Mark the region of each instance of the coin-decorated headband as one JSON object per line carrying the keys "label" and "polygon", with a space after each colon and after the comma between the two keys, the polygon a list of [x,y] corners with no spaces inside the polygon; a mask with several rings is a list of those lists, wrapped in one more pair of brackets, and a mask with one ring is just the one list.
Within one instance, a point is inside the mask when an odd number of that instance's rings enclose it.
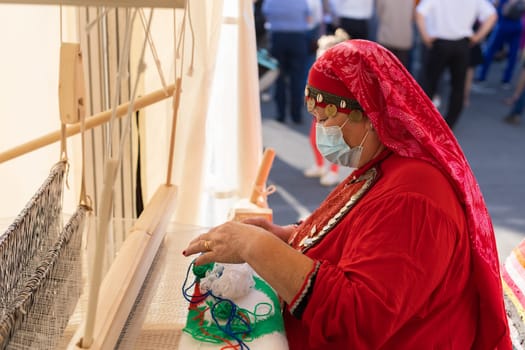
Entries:
{"label": "coin-decorated headband", "polygon": [[358,110],[362,111],[362,108],[357,100],[342,97],[317,89],[309,85],[306,85],[305,90],[305,99],[308,112],[312,112],[316,106],[324,107],[326,117],[334,117],[338,112],[349,114],[353,110]]}
{"label": "coin-decorated headband", "polygon": [[347,114],[354,114],[362,116],[363,109],[355,97],[350,91],[343,81],[339,79],[333,68],[328,65],[323,64],[322,55],[312,67],[309,72],[308,78],[305,90],[305,101],[309,112],[313,111],[315,107],[319,107],[324,108],[325,115],[328,117],[333,117],[339,112]]}

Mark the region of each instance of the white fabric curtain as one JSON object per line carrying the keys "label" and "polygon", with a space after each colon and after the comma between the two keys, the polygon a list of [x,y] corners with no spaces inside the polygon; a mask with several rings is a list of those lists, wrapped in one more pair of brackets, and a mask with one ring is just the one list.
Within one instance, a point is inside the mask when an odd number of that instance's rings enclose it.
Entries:
{"label": "white fabric curtain", "polygon": [[[230,207],[240,198],[248,197],[255,178],[262,151],[262,144],[255,41],[253,26],[253,4],[251,0],[224,0],[224,8],[221,1],[211,0],[195,0],[190,3],[195,36],[194,69],[191,76],[186,74],[191,57],[191,39],[187,31],[185,40],[184,73],[180,108],[178,116],[174,166],[172,183],[179,187],[177,207],[174,218],[177,222],[204,226],[213,225],[225,221]],[[160,168],[147,165],[147,194],[152,193],[158,184],[164,181],[164,165],[167,158],[167,147],[163,147],[159,153],[159,133],[166,136],[171,127],[170,121],[163,123],[151,117],[146,116],[147,162],[159,158]],[[155,106],[171,111],[171,102],[167,102],[165,107]],[[157,81],[150,84],[157,85]]]}

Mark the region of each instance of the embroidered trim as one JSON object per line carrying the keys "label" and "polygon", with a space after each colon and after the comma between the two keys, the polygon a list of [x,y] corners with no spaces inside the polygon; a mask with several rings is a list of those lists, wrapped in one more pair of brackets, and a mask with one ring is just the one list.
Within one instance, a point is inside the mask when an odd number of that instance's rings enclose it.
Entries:
{"label": "embroidered trim", "polygon": [[317,234],[315,224],[310,235],[306,235],[301,241],[299,245],[303,253],[322,240],[326,234],[332,230],[335,226],[365,194],[373,185],[378,177],[378,171],[375,167],[370,169],[354,181],[356,182],[365,181],[362,187],[354,194],[351,197],[341,209],[328,222]]}
{"label": "embroidered trim", "polygon": [[300,290],[290,304],[289,310],[292,315],[298,319],[300,319],[306,307],[308,301],[312,293],[316,277],[319,269],[321,265],[321,261],[316,261],[314,267],[307,276]]}

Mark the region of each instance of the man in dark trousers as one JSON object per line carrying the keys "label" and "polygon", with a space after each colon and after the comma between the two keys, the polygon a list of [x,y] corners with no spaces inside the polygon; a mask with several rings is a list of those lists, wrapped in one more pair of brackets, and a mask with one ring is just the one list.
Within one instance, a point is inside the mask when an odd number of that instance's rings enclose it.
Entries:
{"label": "man in dark trousers", "polygon": [[[469,62],[469,54],[471,46],[482,41],[497,21],[497,16],[494,6],[489,0],[421,0],[416,9],[416,23],[423,42],[427,49],[426,59],[423,65],[423,77],[422,86],[426,94],[432,99],[437,90],[440,78],[447,67],[450,72],[450,94],[445,119],[450,128],[454,127],[463,109],[465,80]],[[476,32],[472,30],[475,20],[479,20],[480,24]]]}
{"label": "man in dark trousers", "polygon": [[262,7],[263,12],[269,25],[270,39],[270,53],[279,63],[280,74],[275,84],[275,93],[274,97],[277,109],[276,121],[284,123],[288,113],[295,124],[301,124],[303,120],[302,113],[304,105],[304,88],[309,59],[310,29],[309,25],[313,19],[307,0],[264,0]]}

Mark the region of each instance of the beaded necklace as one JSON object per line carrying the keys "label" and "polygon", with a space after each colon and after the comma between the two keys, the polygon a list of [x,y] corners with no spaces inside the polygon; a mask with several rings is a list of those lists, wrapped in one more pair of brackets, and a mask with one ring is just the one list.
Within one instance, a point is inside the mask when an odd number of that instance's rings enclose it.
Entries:
{"label": "beaded necklace", "polygon": [[330,203],[319,208],[322,210],[327,210],[327,214],[317,218],[315,222],[312,220],[307,220],[299,227],[291,241],[291,245],[299,249],[304,252],[311,248],[321,241],[345,216],[374,184],[377,178],[378,172],[376,168],[372,168],[357,178],[343,185],[345,189],[326,199],[325,203]]}
{"label": "beaded necklace", "polygon": [[330,195],[326,198],[318,209],[307,219],[299,225],[289,243],[294,248],[305,252],[320,242],[345,216],[349,212],[377,181],[381,176],[379,163],[393,153],[388,150],[384,150],[373,161],[352,173],[349,179],[338,185]]}

